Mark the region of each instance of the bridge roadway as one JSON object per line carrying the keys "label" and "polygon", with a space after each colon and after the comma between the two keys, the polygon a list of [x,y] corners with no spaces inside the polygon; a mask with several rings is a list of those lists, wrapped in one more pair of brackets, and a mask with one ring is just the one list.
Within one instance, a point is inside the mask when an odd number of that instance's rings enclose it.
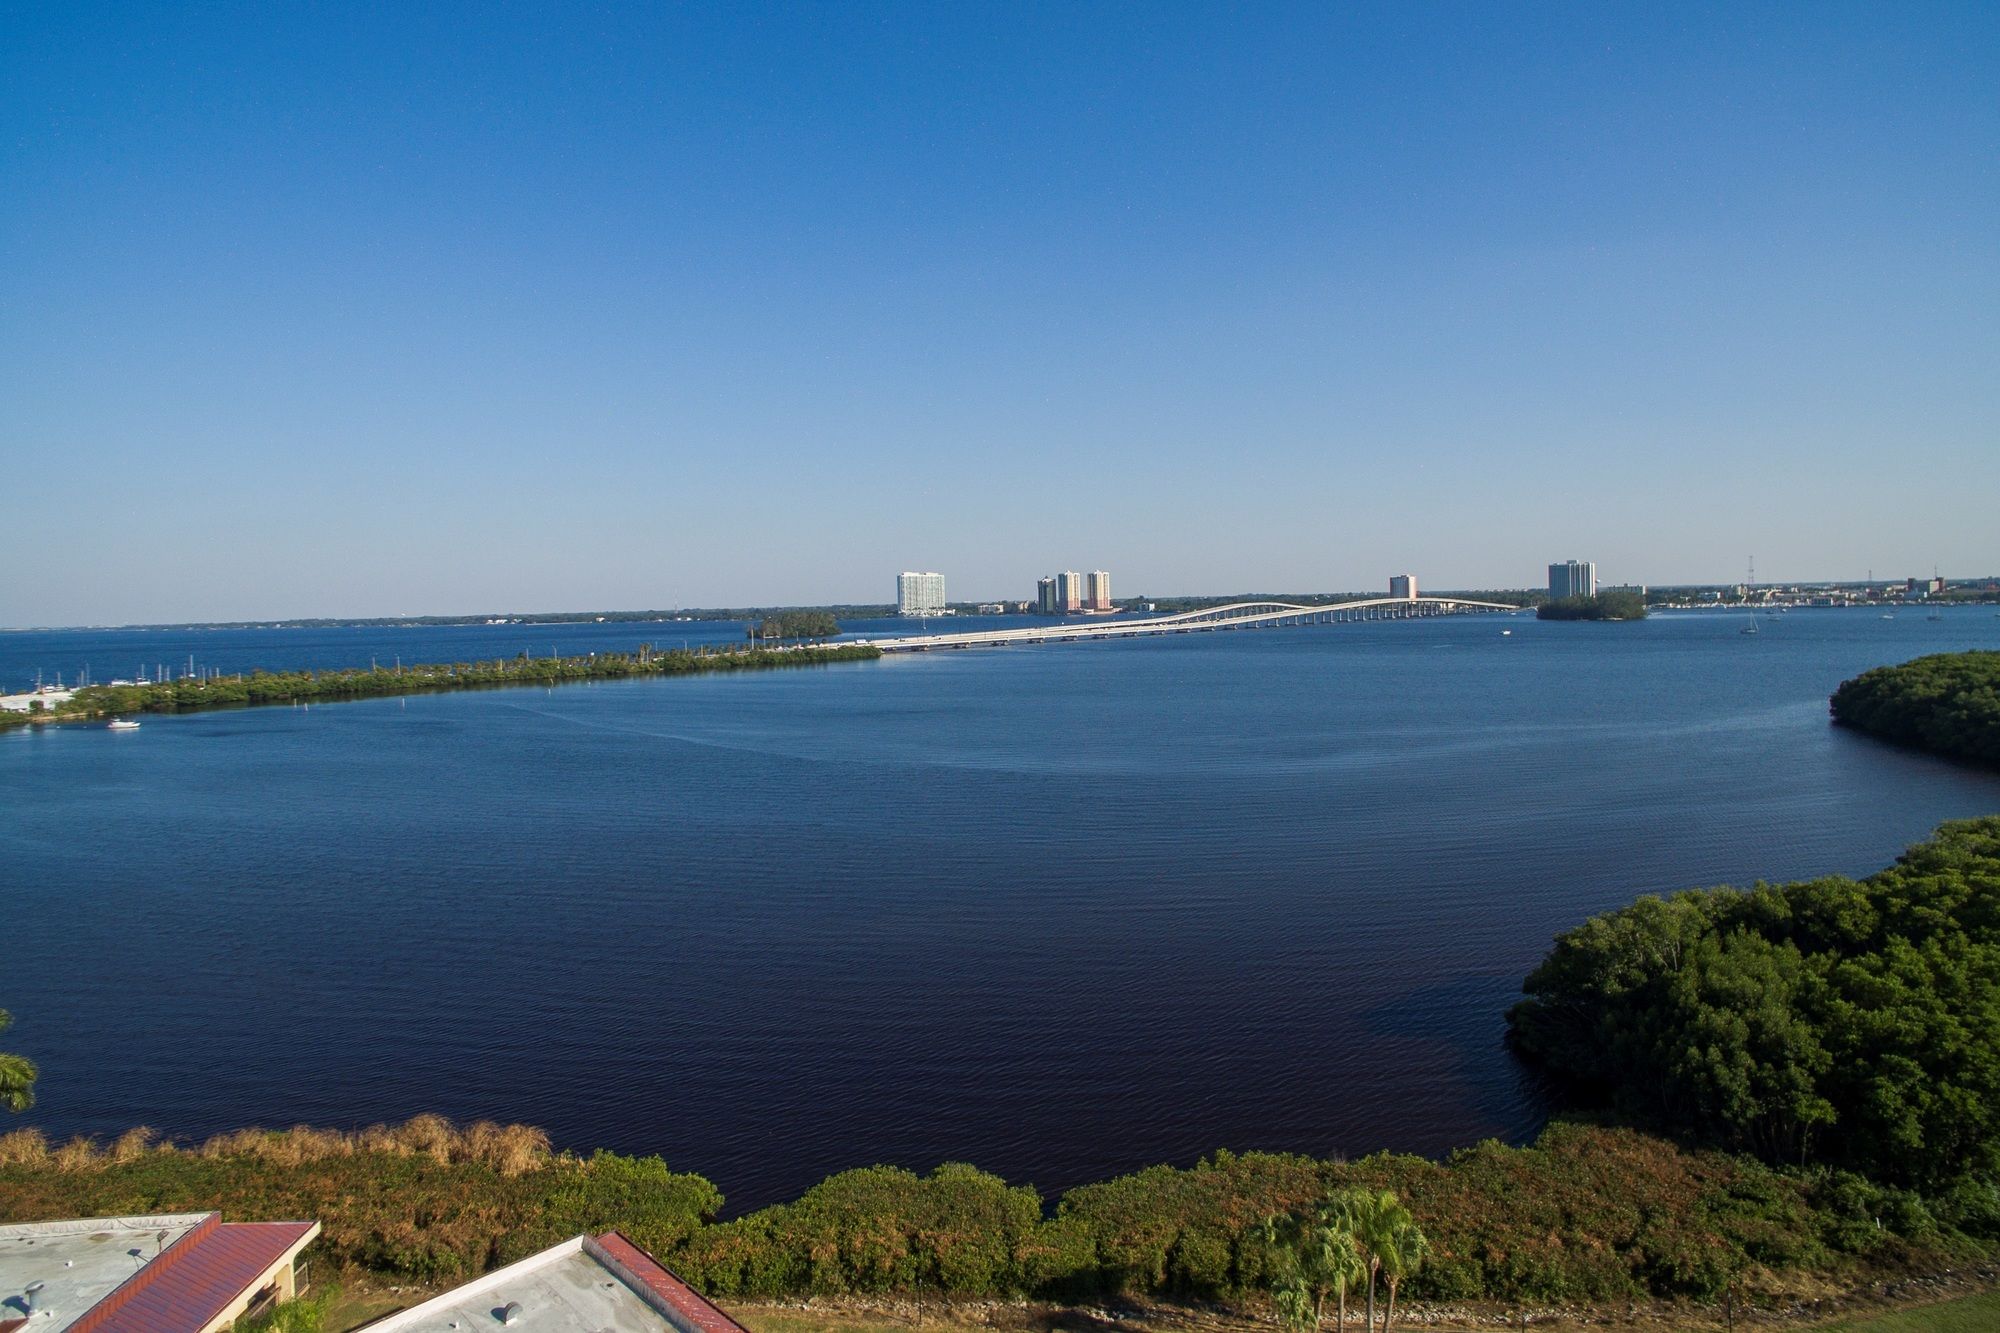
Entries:
{"label": "bridge roadway", "polygon": [[1305,605],[1268,601],[1230,603],[1167,616],[1063,623],[1019,629],[974,631],[849,641],[870,644],[885,653],[1141,637],[1171,634],[1372,620],[1418,618],[1439,615],[1522,611],[1522,607],[1447,597],[1392,598],[1386,597],[1333,604]]}

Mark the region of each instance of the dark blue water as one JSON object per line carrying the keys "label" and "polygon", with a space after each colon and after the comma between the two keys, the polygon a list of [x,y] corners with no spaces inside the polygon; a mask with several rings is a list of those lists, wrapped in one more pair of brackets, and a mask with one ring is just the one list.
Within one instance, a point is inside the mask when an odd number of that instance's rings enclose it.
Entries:
{"label": "dark blue water", "polygon": [[[56,1134],[109,1133],[139,1122],[185,1137],[250,1123],[351,1125],[428,1111],[540,1123],[563,1145],[656,1152],[715,1179],[738,1207],[783,1197],[847,1165],[965,1160],[1050,1188],[1225,1146],[1314,1152],[1425,1151],[1534,1132],[1545,1111],[1501,1044],[1503,1011],[1555,932],[1640,893],[1717,882],[1873,870],[1943,819],[2000,811],[2000,777],[1888,748],[1827,726],[1825,696],[1855,671],[1932,650],[2000,645],[2000,618],[1963,608],[1938,621],[1860,611],[1793,612],[1744,637],[1739,616],[1665,615],[1627,626],[1467,618],[902,657],[830,668],[150,718],[135,733],[69,728],[0,735],[0,1001],[19,1021],[6,1040],[46,1070],[33,1122]],[[284,666],[398,645],[404,660],[507,655],[521,647],[624,647],[699,626],[605,626],[412,631],[255,631],[204,637],[203,662]],[[0,680],[62,661],[173,660],[162,635],[0,635]]]}

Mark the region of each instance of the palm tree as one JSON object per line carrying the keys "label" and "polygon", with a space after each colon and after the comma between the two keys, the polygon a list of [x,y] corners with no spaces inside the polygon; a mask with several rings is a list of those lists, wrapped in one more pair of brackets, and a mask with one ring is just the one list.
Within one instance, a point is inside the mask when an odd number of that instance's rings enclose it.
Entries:
{"label": "palm tree", "polygon": [[1391,1232],[1379,1255],[1381,1270],[1387,1289],[1387,1299],[1383,1330],[1387,1333],[1392,1328],[1398,1288],[1401,1280],[1413,1274],[1422,1264],[1429,1251],[1428,1239],[1411,1218],[1407,1223]]}
{"label": "palm tree", "polygon": [[1324,1196],[1303,1213],[1266,1219],[1264,1230],[1274,1258],[1272,1294],[1281,1319],[1293,1333],[1318,1333],[1327,1296],[1335,1295],[1337,1304],[1337,1333],[1344,1333],[1348,1287],[1365,1272],[1349,1218],[1348,1199],[1343,1195]]}
{"label": "palm tree", "polygon": [[[32,1061],[22,1056],[0,1052],[0,1105],[13,1112],[24,1112],[34,1104],[33,1085],[38,1075],[38,1070]],[[4,1031],[12,1022],[11,1016],[4,1010],[0,1010],[0,1031]]]}
{"label": "palm tree", "polygon": [[1414,1219],[1392,1190],[1359,1192],[1354,1198],[1349,1211],[1355,1241],[1366,1260],[1368,1328],[1374,1329],[1377,1278],[1387,1271],[1390,1295],[1388,1317],[1393,1318],[1393,1294],[1397,1284],[1420,1264],[1426,1245]]}

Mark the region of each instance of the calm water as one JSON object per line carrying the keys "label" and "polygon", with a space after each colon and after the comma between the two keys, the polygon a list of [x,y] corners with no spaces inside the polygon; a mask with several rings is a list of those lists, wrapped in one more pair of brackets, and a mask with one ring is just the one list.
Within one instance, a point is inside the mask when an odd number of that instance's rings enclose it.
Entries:
{"label": "calm water", "polygon": [[[1046,1189],[1222,1146],[1355,1154],[1382,1147],[1435,1152],[1482,1137],[1532,1134],[1544,1111],[1501,1045],[1502,1013],[1555,931],[1640,893],[1732,880],[1874,870],[1943,819],[2000,811],[2000,777],[1889,749],[1828,727],[1825,695],[1854,671],[1935,650],[2000,645],[2000,618],[1968,608],[1939,621],[1858,611],[1795,612],[1743,637],[1740,617],[1671,614],[1626,627],[1472,618],[915,656],[821,669],[152,718],[136,733],[74,728],[0,737],[0,1001],[19,1021],[7,1040],[46,1069],[34,1122],[59,1135],[147,1124],[184,1136],[252,1123],[356,1124],[428,1111],[540,1123],[563,1145],[655,1152],[718,1181],[735,1208],[776,1199],[846,1165],[968,1160]],[[733,626],[588,626],[416,630],[0,634],[0,684],[89,662],[99,678],[187,655],[224,668],[587,650],[741,633]]]}

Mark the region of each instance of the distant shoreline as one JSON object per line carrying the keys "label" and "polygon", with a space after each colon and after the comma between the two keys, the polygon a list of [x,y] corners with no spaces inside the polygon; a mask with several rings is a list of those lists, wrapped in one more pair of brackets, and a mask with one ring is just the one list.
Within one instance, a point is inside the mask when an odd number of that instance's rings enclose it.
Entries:
{"label": "distant shoreline", "polygon": [[[817,605],[785,605],[602,611],[496,612],[400,616],[280,617],[221,621],[70,625],[0,626],[0,634],[108,632],[179,632],[288,629],[413,628],[659,623],[757,620],[780,612],[824,611],[842,620],[894,619],[897,607],[887,603],[837,603]],[[1380,595],[1351,590],[1307,593],[1246,592],[1223,594],[1141,596],[1118,600],[1118,609],[1129,611],[1150,603],[1158,611],[1179,611],[1243,600],[1283,600],[1307,603]],[[1738,584],[1655,584],[1646,600],[1652,609],[1723,609],[1766,604],[1744,600]],[[1854,606],[1904,606],[1904,584],[1890,581],[1854,582],[1810,580],[1768,586],[1861,598]],[[1947,580],[1954,587],[1945,595],[1928,599],[1930,605],[1987,605],[2000,603],[2000,576]],[[1526,608],[1545,598],[1541,588],[1506,589],[1440,588],[1435,594],[1492,600],[1517,600]],[[979,602],[950,603],[947,610],[956,615],[978,615]],[[1734,594],[1715,600],[1703,600],[1702,593]]]}
{"label": "distant shoreline", "polygon": [[882,653],[869,644],[801,645],[787,647],[736,649],[697,648],[655,652],[646,646],[633,653],[600,653],[571,657],[520,657],[477,662],[415,664],[386,668],[273,673],[260,671],[140,684],[86,686],[42,712],[0,712],[0,731],[16,727],[97,721],[129,714],[167,714],[305,703],[321,703],[483,689],[555,685],[595,680],[675,676],[877,660]]}

